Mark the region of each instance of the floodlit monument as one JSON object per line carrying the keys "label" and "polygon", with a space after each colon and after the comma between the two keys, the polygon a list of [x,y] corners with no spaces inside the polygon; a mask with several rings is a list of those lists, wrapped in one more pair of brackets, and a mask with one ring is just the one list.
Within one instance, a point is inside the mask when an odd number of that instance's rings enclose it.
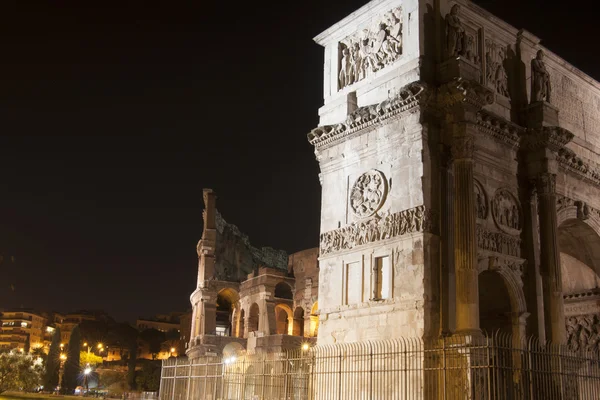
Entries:
{"label": "floodlit monument", "polygon": [[[297,297],[299,287],[278,297],[276,283],[294,284],[282,267],[247,273],[235,288],[219,282],[219,265],[213,237],[219,229],[211,220],[211,192],[206,192],[205,233],[199,246],[200,268],[198,289],[193,295],[195,334],[187,354],[191,358],[207,353],[217,339],[208,334],[214,324],[214,299],[226,287],[237,290],[230,325],[237,326],[238,340],[260,355],[164,363],[161,398],[252,399],[492,399],[599,399],[600,393],[600,84],[541,45],[538,37],[509,25],[467,0],[374,0],[314,38],[324,49],[324,105],[319,109],[320,125],[307,134],[319,164],[322,195],[318,263],[307,276],[303,297]],[[301,346],[289,338],[256,340],[283,332],[305,338],[317,335],[317,347]],[[196,375],[186,386],[180,377],[195,369],[212,375],[207,379]],[[260,264],[270,265],[276,252],[266,252]],[[299,305],[304,310],[298,324],[293,309]]]}
{"label": "floodlit monument", "polygon": [[321,169],[322,197],[320,249],[320,317],[319,344],[343,343],[406,336],[432,338],[444,335],[502,331],[521,339],[532,335],[545,340],[599,349],[600,198],[600,84],[542,46],[539,39],[527,31],[515,29],[469,1],[374,0],[315,38],[325,51],[324,104],[319,110],[320,124],[308,135]]}

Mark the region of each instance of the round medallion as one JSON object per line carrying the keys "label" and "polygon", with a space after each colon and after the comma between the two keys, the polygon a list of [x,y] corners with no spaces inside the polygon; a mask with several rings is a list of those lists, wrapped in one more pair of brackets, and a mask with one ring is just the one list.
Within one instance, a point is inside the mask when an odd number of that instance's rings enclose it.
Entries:
{"label": "round medallion", "polygon": [[358,177],[351,190],[350,195],[350,206],[354,214],[361,218],[369,217],[376,213],[384,203],[387,193],[387,182],[382,172],[375,170],[371,170]]}
{"label": "round medallion", "polygon": [[507,189],[502,188],[497,190],[492,201],[492,215],[495,223],[498,228],[503,231],[510,234],[518,234],[521,230],[520,209],[519,204],[515,196]]}

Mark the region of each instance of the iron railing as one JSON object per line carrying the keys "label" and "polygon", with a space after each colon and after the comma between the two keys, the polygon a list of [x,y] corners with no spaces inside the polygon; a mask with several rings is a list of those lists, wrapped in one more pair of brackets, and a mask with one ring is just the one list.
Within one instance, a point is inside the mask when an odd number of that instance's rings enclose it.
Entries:
{"label": "iron railing", "polygon": [[562,399],[585,400],[600,399],[600,361],[598,354],[569,348],[563,345],[541,344],[535,339],[517,344],[509,335],[497,334],[492,337],[481,336],[458,336],[425,342],[419,339],[406,338],[377,342],[364,342],[290,350],[282,353],[248,354],[235,358],[210,356],[193,359],[180,358],[163,361],[159,400],[334,400],[465,399],[469,400],[490,399],[545,400]]}

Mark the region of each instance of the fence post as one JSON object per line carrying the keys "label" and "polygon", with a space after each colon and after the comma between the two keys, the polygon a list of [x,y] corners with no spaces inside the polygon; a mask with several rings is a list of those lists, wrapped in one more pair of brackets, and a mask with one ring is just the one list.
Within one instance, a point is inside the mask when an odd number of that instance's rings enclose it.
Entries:
{"label": "fence post", "polygon": [[442,387],[443,397],[442,395],[443,400],[446,400],[447,397],[446,392],[446,382],[447,378],[446,373],[447,367],[446,352],[446,348],[445,346],[446,342],[446,338],[442,336],[442,344],[443,370],[442,377],[443,381],[442,383]]}
{"label": "fence post", "polygon": [[172,399],[170,400],[175,400],[175,392],[177,380],[177,370],[178,358],[175,358],[175,365],[173,378],[173,382]]}
{"label": "fence post", "polygon": [[242,368],[240,376],[241,377],[240,381],[241,387],[241,394],[240,399],[244,399],[245,397],[245,380],[246,374],[245,363],[247,355],[246,357],[245,355],[242,364]]}
{"label": "fence post", "polygon": [[339,357],[339,368],[338,395],[338,400],[341,400],[342,396],[341,394],[342,388],[342,352],[340,352]]}
{"label": "fence post", "polygon": [[224,399],[225,385],[226,367],[227,366],[223,363],[222,362],[221,377],[221,398]]}
{"label": "fence post", "polygon": [[370,354],[370,358],[369,385],[370,389],[369,391],[370,399],[372,400],[373,398],[373,389],[374,391],[373,382],[373,344],[369,343]]}
{"label": "fence post", "polygon": [[165,360],[162,360],[161,363],[161,374],[159,384],[159,390],[158,394],[159,400],[161,397],[161,393],[163,386],[163,380],[164,374],[163,374],[165,366]]}
{"label": "fence post", "polygon": [[288,370],[289,358],[289,354],[290,353],[286,352],[286,356],[284,362],[283,375],[284,373],[284,395],[282,399],[287,400],[288,394]]}
{"label": "fence post", "polygon": [[186,393],[186,400],[189,400],[190,396],[191,381],[192,369],[192,364],[191,359],[188,359],[188,379]]}

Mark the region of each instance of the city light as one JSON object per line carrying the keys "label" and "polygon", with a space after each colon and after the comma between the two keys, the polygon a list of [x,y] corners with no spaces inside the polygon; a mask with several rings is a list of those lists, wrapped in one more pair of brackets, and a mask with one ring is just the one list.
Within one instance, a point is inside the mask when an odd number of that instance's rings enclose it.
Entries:
{"label": "city light", "polygon": [[67,359],[66,355],[63,353],[60,354],[60,359],[64,361],[65,360]]}
{"label": "city light", "polygon": [[310,346],[308,343],[304,343],[302,346],[302,350],[305,351],[309,350]]}
{"label": "city light", "polygon": [[84,373],[86,375],[90,374],[92,370],[90,367],[86,367],[88,368],[85,368]]}

